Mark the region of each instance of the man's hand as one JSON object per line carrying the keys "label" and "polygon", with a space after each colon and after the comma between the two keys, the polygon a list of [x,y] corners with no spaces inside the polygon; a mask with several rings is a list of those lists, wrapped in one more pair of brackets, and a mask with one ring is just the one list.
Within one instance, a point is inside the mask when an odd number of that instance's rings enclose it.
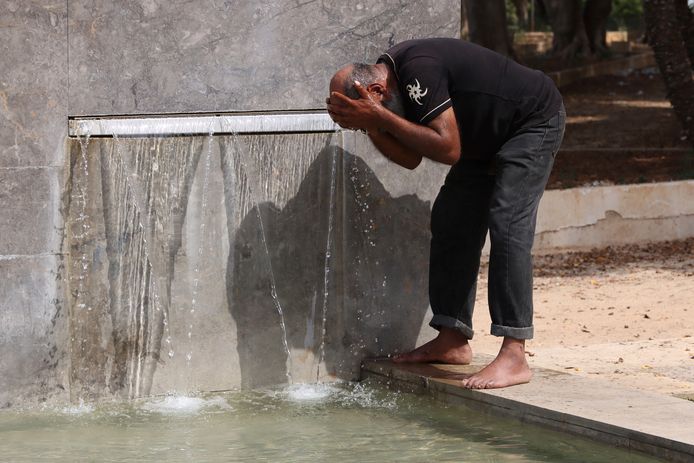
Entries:
{"label": "man's hand", "polygon": [[333,121],[342,127],[355,130],[361,130],[374,131],[378,129],[381,121],[383,111],[387,111],[360,83],[355,81],[354,87],[360,95],[360,99],[354,100],[338,92],[332,92],[329,98],[326,100],[328,112]]}
{"label": "man's hand", "polygon": [[354,100],[338,92],[331,92],[330,97],[326,99],[327,108],[330,116],[340,127],[357,130],[366,130],[377,149],[387,157],[402,166],[412,169],[416,167],[424,156],[436,162],[452,165],[458,161],[461,152],[460,137],[456,117],[452,106],[446,109],[426,125],[413,123],[382,106],[378,93],[372,94],[358,82],[354,82],[354,87],[360,95],[360,99]]}

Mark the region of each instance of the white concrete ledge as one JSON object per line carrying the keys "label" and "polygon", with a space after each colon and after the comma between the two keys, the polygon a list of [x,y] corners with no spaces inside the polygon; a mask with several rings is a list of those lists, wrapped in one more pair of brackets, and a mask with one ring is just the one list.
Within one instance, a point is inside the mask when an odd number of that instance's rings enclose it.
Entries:
{"label": "white concrete ledge", "polygon": [[623,58],[596,62],[587,65],[555,72],[548,73],[548,75],[555,83],[558,87],[562,87],[579,80],[591,77],[610,74],[614,74],[633,69],[641,69],[657,65],[653,51],[647,51],[647,52]]}
{"label": "white concrete ledge", "polygon": [[[610,246],[683,239],[694,237],[694,180],[672,182],[590,187],[546,191],[540,203],[533,251],[539,253],[569,250],[580,250]],[[489,236],[482,253],[489,255]]]}
{"label": "white concrete ledge", "polygon": [[536,235],[535,250],[539,251],[560,248],[576,249],[652,241],[662,241],[688,238],[694,236],[694,180],[673,182],[580,188],[546,191],[540,205]]}

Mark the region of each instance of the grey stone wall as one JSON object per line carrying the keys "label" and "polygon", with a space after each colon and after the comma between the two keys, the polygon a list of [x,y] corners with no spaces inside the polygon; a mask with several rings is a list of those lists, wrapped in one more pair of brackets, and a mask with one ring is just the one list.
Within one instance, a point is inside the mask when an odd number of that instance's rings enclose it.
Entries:
{"label": "grey stone wall", "polygon": [[0,408],[26,398],[64,397],[69,387],[69,341],[63,276],[72,256],[62,243],[64,223],[62,201],[69,193],[65,178],[69,169],[65,144],[68,115],[161,113],[267,109],[301,109],[322,107],[329,76],[338,65],[355,60],[373,61],[387,46],[410,37],[456,36],[459,30],[459,2],[450,0],[346,2],[328,1],[251,1],[77,0],[3,0],[0,4],[0,162],[0,380]]}
{"label": "grey stone wall", "polygon": [[60,279],[62,224],[60,212],[63,187],[63,170],[67,107],[67,11],[65,1],[28,0],[24,1],[2,1],[0,7],[0,172],[0,408],[10,405],[23,396],[42,398],[51,393],[61,394],[66,390],[65,365],[67,345]]}
{"label": "grey stone wall", "polygon": [[428,36],[456,36],[459,30],[460,2],[456,0],[378,0],[353,2],[268,0],[247,1],[201,0],[174,2],[162,0],[70,1],[70,113],[84,115],[103,114],[323,108],[327,89],[327,82],[337,66],[352,61],[374,61],[384,49],[404,39]]}

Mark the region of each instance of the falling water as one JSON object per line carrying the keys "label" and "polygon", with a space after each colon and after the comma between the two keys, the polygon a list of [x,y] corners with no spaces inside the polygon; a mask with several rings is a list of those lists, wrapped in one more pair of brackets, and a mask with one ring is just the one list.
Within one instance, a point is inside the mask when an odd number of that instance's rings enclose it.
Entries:
{"label": "falling water", "polygon": [[[80,147],[82,176],[83,180],[80,184],[80,188],[79,203],[80,211],[78,215],[78,222],[80,222],[81,232],[75,237],[79,239],[85,239],[89,228],[87,209],[88,205],[88,188],[89,166],[87,155],[87,149],[89,145],[90,137],[88,133],[86,136],[79,139]],[[78,298],[84,294],[84,275],[89,271],[89,264],[86,253],[82,253],[80,260],[80,279],[78,287]],[[78,302],[77,307],[83,310],[86,306],[90,311],[92,306],[88,307],[86,302]]]}
{"label": "falling water", "polygon": [[193,345],[192,340],[194,323],[196,312],[200,282],[200,269],[203,259],[205,240],[205,213],[207,209],[209,181],[211,167],[212,147],[214,133],[210,131],[207,142],[207,149],[205,158],[204,177],[202,187],[202,194],[200,214],[200,221],[199,232],[200,240],[197,253],[197,259],[194,267],[193,286],[188,331],[187,335],[189,344],[189,350],[186,355],[186,364],[189,377],[188,384],[192,386],[192,376],[191,363],[193,352]]}
{"label": "falling water", "polygon": [[[79,225],[78,230],[74,235],[78,240],[88,240],[89,226],[88,204],[89,166],[87,151],[89,145],[90,135],[88,132],[85,136],[79,139],[79,148],[80,156],[79,160],[81,179],[78,190],[77,203],[78,210],[76,220]],[[77,310],[81,312],[85,310],[91,311],[91,305],[89,299],[88,293],[85,287],[85,276],[89,269],[89,261],[87,252],[80,252],[80,258],[71,265],[76,266],[79,277],[74,303]],[[83,312],[74,318],[79,321],[80,330],[73,330],[71,337],[71,347],[72,355],[75,355],[75,348],[78,347],[80,356],[86,356],[85,347],[87,340],[84,334],[85,328],[84,324],[85,316]],[[81,395],[78,399],[82,400]]]}
{"label": "falling water", "polygon": [[[163,376],[157,376],[157,392],[166,387],[160,378],[179,380],[176,376],[186,364],[189,383],[200,370],[192,355],[200,343],[207,348],[211,340],[197,339],[198,323],[209,323],[208,312],[225,319],[248,337],[249,328],[243,316],[263,302],[242,298],[255,295],[250,287],[231,291],[238,280],[234,268],[236,233],[255,223],[260,276],[269,280],[265,307],[278,313],[280,335],[274,340],[279,361],[284,350],[287,381],[291,384],[296,376],[297,349],[296,318],[311,316],[312,361],[302,377],[320,379],[326,352],[326,334],[333,261],[338,153],[328,146],[335,141],[335,135],[318,136],[314,134],[284,135],[131,138],[126,135],[92,141],[87,154],[89,136],[79,140],[82,150],[75,153],[75,184],[70,205],[74,275],[70,275],[76,308],[93,308],[95,315],[85,320],[83,331],[94,331],[86,345],[102,352],[105,362],[83,361],[85,373],[90,364],[108,380],[105,385],[113,392],[135,397],[150,394],[155,370],[163,368]],[[321,224],[328,223],[323,260],[310,264],[301,275],[311,279],[306,292],[283,293],[285,287],[292,287],[291,262],[276,254],[284,246],[276,218],[288,211],[283,217],[296,224],[316,216],[293,216],[307,198],[320,198]],[[212,258],[206,252],[215,231],[228,234],[229,255]],[[225,294],[211,299],[204,278],[227,271],[227,278],[215,283]],[[212,151],[213,139],[220,142],[223,183],[218,183]],[[287,236],[295,257],[311,251],[310,241],[293,240],[296,236]],[[316,163],[318,154],[328,148],[326,162]],[[191,199],[194,188],[200,196],[195,207]],[[229,296],[240,296],[242,303],[252,302],[247,308]],[[311,236],[322,236],[324,230],[311,229]],[[175,356],[174,343],[183,356]],[[220,186],[225,196],[216,198]],[[215,340],[221,349],[229,347]],[[289,205],[298,196],[303,200]],[[216,208],[215,201],[227,207]],[[210,300],[222,302],[211,306]]]}
{"label": "falling water", "polygon": [[[273,268],[271,256],[268,246],[268,242],[262,216],[260,209],[260,198],[256,188],[250,179],[256,179],[261,180],[270,176],[261,176],[262,167],[256,163],[249,166],[248,161],[257,161],[256,157],[253,152],[248,152],[244,153],[240,152],[241,140],[237,137],[233,137],[234,141],[233,145],[238,149],[231,152],[236,154],[235,158],[239,160],[239,165],[243,170],[252,204],[257,217],[261,235],[261,239],[266,257],[270,281],[270,288],[272,300],[279,317],[279,321],[282,333],[282,342],[286,355],[286,377],[289,384],[293,384],[291,351],[288,340],[284,311],[277,292],[277,285]],[[261,188],[268,185],[261,182]]]}
{"label": "falling water", "polygon": [[292,371],[292,362],[291,353],[287,337],[287,329],[283,310],[277,293],[276,282],[272,265],[270,253],[268,247],[267,240],[259,207],[255,207],[259,223],[264,248],[268,261],[268,266],[270,277],[272,299],[279,316],[279,320],[282,332],[282,340],[287,356],[287,365],[286,376],[289,384],[293,384]]}
{"label": "falling water", "polygon": [[[133,397],[140,396],[144,352],[145,348],[144,344],[145,316],[144,292],[148,285],[142,284],[140,288],[140,293],[137,298],[138,303],[133,301],[132,288],[129,284],[128,301],[129,337],[139,340],[135,345],[135,349],[131,349],[130,354],[128,381],[128,396]],[[141,241],[138,243],[142,252],[151,283],[154,297],[155,310],[161,310],[159,299],[160,292],[157,287],[157,278],[151,278],[153,262],[150,255],[147,237],[151,234],[142,221],[143,211],[147,211],[146,223],[150,223],[149,212],[142,203],[144,194],[131,179],[131,173],[127,171],[127,166],[118,137],[114,135],[113,144],[118,164],[115,171],[122,170],[126,189],[125,195],[133,201],[134,211],[133,215],[137,222],[136,224],[140,232]],[[163,313],[167,344],[171,344],[171,338],[168,332],[167,307]],[[119,206],[119,216],[123,218],[121,213],[125,212]],[[123,273],[119,271],[119,277],[123,278]],[[171,346],[168,352],[172,354],[173,350]],[[108,161],[112,161],[109,156]]]}
{"label": "falling water", "polygon": [[[305,181],[309,168],[316,160],[316,154],[326,148],[333,140],[333,135],[317,136],[313,134],[291,135],[291,137],[276,135],[222,137],[226,153],[227,171],[237,172],[234,179],[237,185],[234,189],[236,197],[232,200],[236,207],[232,221],[237,224],[248,214],[256,215],[259,234],[259,241],[264,258],[269,280],[270,293],[273,307],[278,316],[281,330],[281,342],[286,360],[286,376],[289,382],[293,381],[292,373],[294,369],[293,364],[292,345],[288,331],[287,308],[280,296],[277,271],[273,258],[268,227],[268,219],[272,214],[266,216],[260,203],[270,203],[279,210],[285,208],[290,200],[296,196],[301,184]],[[333,199],[329,208],[334,209],[336,159],[330,158],[332,171],[330,180]],[[303,347],[310,348],[306,340],[310,338],[313,342],[311,315],[307,313],[306,332]],[[288,300],[291,315],[302,309],[297,304],[297,300]],[[324,293],[329,287],[329,269],[328,274],[315,282],[324,286]],[[328,254],[324,264],[330,266],[331,242],[327,248]],[[327,296],[325,296],[323,312],[327,312],[328,304]],[[312,298],[308,295],[308,306],[313,309]],[[324,332],[326,315],[320,330]],[[312,378],[316,378],[316,371],[312,369]],[[318,352],[314,352],[314,357],[323,356]],[[317,341],[323,343],[323,336]],[[309,313],[316,313],[311,308]],[[325,267],[321,273],[325,274]]]}
{"label": "falling water", "polygon": [[[332,151],[331,156],[330,191],[328,224],[324,265],[323,297],[322,312],[321,335],[320,345],[316,373],[316,382],[320,382],[320,365],[324,359],[325,351],[325,343],[327,324],[327,317],[330,275],[331,252],[332,248],[333,221],[335,205],[337,155]],[[341,144],[344,145],[344,134],[340,131]]]}
{"label": "falling water", "polygon": [[[148,393],[157,360],[162,326],[167,355],[173,358],[174,352],[169,325],[170,297],[170,247],[169,236],[177,236],[174,227],[175,217],[174,204],[178,204],[197,148],[197,144],[165,143],[160,139],[149,140],[143,139],[126,141],[135,149],[128,150],[128,158],[123,150],[126,142],[114,135],[111,152],[116,156],[106,160],[113,197],[106,199],[117,209],[110,225],[111,241],[118,255],[115,263],[116,281],[111,281],[116,306],[112,308],[115,336],[121,340],[129,358],[125,366],[128,395],[133,398]],[[128,311],[125,326],[121,328],[120,313],[123,307]],[[114,380],[118,380],[116,371]]]}

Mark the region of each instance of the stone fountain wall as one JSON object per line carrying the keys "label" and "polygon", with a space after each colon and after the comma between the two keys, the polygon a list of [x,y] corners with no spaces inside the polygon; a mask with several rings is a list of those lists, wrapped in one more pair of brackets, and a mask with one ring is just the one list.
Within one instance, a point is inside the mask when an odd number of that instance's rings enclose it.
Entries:
{"label": "stone fountain wall", "polygon": [[70,194],[67,199],[68,291],[71,346],[70,391],[74,400],[114,394],[128,398],[171,391],[214,390],[332,379],[358,379],[361,359],[415,347],[428,306],[427,281],[429,203],[415,195],[392,196],[360,153],[359,136],[353,133],[301,134],[73,140],[71,144]]}
{"label": "stone fountain wall", "polygon": [[[0,5],[0,186],[0,408],[15,405],[26,399],[68,398],[93,389],[90,384],[112,383],[120,366],[103,359],[104,353],[117,348],[112,325],[120,323],[107,312],[111,288],[103,287],[109,256],[107,219],[87,230],[66,230],[65,217],[74,212],[84,191],[105,194],[101,166],[81,184],[74,179],[94,167],[79,171],[81,153],[74,141],[66,144],[68,115],[79,115],[321,108],[329,77],[336,66],[355,60],[373,61],[381,51],[397,41],[415,37],[459,35],[460,4],[452,0],[347,2],[327,1],[216,1],[175,2],[156,0],[93,1],[9,0]],[[417,212],[433,195],[443,172],[433,167],[410,174],[394,173],[360,136],[355,136],[346,155],[340,155],[340,167],[352,159],[369,167],[380,190],[382,212],[394,217],[394,211]],[[93,278],[85,283],[104,299],[83,318],[67,316],[83,303],[67,280],[85,263]],[[381,303],[388,299],[373,293],[365,298],[356,285],[346,281],[344,301],[356,309],[360,302]],[[379,261],[361,272],[374,281],[392,271],[396,261]],[[87,150],[88,162],[102,162],[94,150],[109,150],[108,143],[90,144]],[[97,203],[90,203],[83,213],[105,218],[110,213]],[[397,220],[383,221],[378,234],[399,226]],[[161,251],[162,256],[181,245],[172,238]],[[99,339],[83,355],[81,341],[86,338]],[[76,247],[69,238],[84,233],[85,245]],[[405,243],[390,242],[389,249],[396,254]],[[81,331],[94,323],[102,332]],[[342,344],[358,344],[358,340],[347,337]],[[173,220],[181,221],[183,210]],[[104,360],[103,370],[95,369]]]}

